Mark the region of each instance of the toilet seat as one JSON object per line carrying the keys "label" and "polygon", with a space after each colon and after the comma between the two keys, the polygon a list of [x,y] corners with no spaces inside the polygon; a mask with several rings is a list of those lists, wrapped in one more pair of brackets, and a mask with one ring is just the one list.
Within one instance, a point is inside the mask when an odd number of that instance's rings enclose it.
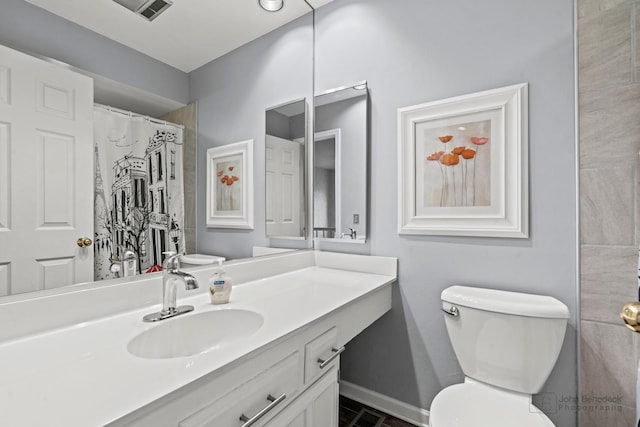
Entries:
{"label": "toilet seat", "polygon": [[438,393],[432,402],[429,419],[429,427],[555,427],[550,419],[530,402],[530,395],[505,390],[467,379],[465,383],[449,386]]}

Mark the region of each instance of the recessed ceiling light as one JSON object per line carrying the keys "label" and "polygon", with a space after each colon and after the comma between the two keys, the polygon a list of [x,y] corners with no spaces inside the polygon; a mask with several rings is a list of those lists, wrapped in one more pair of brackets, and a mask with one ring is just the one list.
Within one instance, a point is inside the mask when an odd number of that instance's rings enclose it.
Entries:
{"label": "recessed ceiling light", "polygon": [[258,0],[261,7],[265,10],[271,12],[275,12],[280,10],[283,6],[284,0]]}

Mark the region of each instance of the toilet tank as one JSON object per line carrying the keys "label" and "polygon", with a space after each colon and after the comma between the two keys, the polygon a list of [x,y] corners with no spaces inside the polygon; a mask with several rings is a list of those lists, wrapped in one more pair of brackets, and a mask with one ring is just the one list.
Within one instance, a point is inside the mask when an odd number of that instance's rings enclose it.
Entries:
{"label": "toilet tank", "polygon": [[543,386],[555,364],[563,343],[569,312],[567,306],[552,297],[462,286],[453,286],[444,290],[441,295],[446,327],[455,353],[465,375],[476,380],[507,389],[529,394],[538,393]]}

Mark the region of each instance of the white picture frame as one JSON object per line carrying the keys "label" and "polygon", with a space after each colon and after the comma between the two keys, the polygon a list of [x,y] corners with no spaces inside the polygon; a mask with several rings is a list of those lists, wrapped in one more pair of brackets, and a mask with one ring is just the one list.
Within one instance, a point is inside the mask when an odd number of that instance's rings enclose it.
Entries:
{"label": "white picture frame", "polygon": [[398,232],[402,235],[438,235],[525,238],[529,237],[528,168],[528,83],[515,85],[398,109]]}
{"label": "white picture frame", "polygon": [[207,178],[206,201],[206,221],[207,227],[216,228],[254,229],[253,168],[254,164],[253,155],[254,140],[249,140],[211,148],[207,150]]}

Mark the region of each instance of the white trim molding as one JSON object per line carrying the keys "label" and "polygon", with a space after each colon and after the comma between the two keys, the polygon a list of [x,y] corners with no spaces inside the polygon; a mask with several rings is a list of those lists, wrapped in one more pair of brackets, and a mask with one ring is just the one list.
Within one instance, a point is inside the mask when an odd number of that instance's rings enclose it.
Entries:
{"label": "white trim molding", "polygon": [[339,387],[340,395],[356,401],[385,413],[394,417],[421,427],[429,427],[429,411],[425,409],[408,404],[382,394],[343,380],[341,380]]}

